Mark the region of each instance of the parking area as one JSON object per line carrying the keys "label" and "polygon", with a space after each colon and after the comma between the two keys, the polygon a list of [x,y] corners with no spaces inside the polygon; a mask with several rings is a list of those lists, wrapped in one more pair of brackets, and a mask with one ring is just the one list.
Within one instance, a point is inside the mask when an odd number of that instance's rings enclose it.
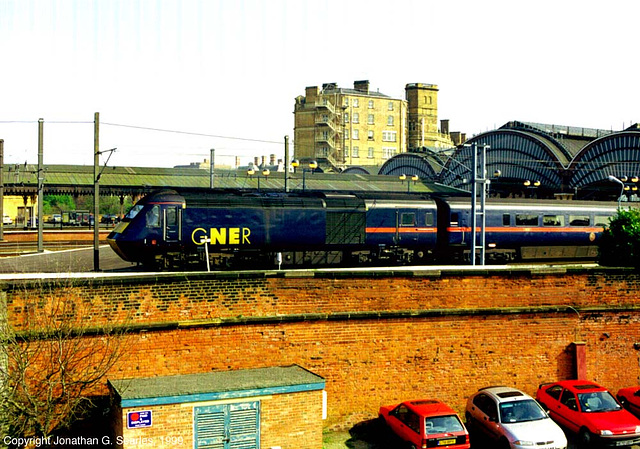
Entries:
{"label": "parking area", "polygon": [[[403,449],[401,443],[378,419],[363,422],[356,425],[348,431],[334,432],[329,432],[325,433],[323,441],[323,449]],[[482,439],[477,435],[471,434],[471,449],[495,449],[495,444]],[[577,443],[570,438],[569,439],[568,449],[579,449]],[[640,446],[633,446],[629,449],[640,449]]]}

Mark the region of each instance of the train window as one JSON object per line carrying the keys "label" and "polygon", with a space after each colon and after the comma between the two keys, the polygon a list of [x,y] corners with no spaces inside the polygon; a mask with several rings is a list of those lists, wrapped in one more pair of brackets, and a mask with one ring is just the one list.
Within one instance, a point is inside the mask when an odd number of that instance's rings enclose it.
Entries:
{"label": "train window", "polygon": [[144,205],[134,205],[129,211],[124,218],[124,221],[129,221],[133,219],[142,209]]}
{"label": "train window", "polygon": [[166,220],[167,220],[166,226],[173,226],[177,225],[177,209],[174,207],[168,207],[167,210]]}
{"label": "train window", "polygon": [[594,225],[597,226],[602,227],[609,226],[610,222],[610,217],[608,216],[602,216],[596,215],[594,218]]}
{"label": "train window", "polygon": [[590,217],[586,215],[570,215],[569,218],[569,222],[570,226],[589,226],[590,224]]}
{"label": "train window", "polygon": [[502,221],[503,226],[510,226],[511,224],[511,218],[510,214],[506,213],[507,214],[503,214]]}
{"label": "train window", "polygon": [[564,215],[543,215],[543,226],[564,226],[565,219]]}
{"label": "train window", "polygon": [[452,213],[451,216],[451,223],[450,221],[451,226],[458,226],[459,224],[459,214],[457,213]]}
{"label": "train window", "polygon": [[537,226],[538,224],[538,215],[528,214],[516,214],[515,218],[515,222],[517,226]]}
{"label": "train window", "polygon": [[415,213],[402,213],[401,216],[401,226],[415,226]]}
{"label": "train window", "polygon": [[434,216],[433,212],[427,212],[425,215],[425,226],[434,226]]}
{"label": "train window", "polygon": [[146,214],[146,226],[149,227],[158,227],[160,226],[159,213],[159,206],[155,204]]}

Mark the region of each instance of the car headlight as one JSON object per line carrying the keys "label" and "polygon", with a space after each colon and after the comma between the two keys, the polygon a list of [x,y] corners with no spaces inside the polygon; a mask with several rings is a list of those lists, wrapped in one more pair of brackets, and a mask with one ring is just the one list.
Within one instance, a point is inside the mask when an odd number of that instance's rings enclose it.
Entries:
{"label": "car headlight", "polygon": [[600,430],[600,435],[608,436],[612,436],[613,434],[613,432],[609,430]]}
{"label": "car headlight", "polygon": [[536,444],[532,441],[517,440],[513,442],[515,445],[526,446],[533,446]]}
{"label": "car headlight", "polygon": [[636,426],[635,431],[635,433],[640,433],[640,426]]}

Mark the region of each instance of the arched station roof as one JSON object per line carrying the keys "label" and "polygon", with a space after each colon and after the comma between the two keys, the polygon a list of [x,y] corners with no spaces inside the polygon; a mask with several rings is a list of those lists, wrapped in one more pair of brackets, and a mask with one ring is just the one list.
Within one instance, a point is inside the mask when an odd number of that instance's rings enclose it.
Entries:
{"label": "arched station roof", "polygon": [[488,145],[486,156],[486,168],[489,176],[499,171],[499,181],[504,182],[521,182],[525,180],[534,180],[555,189],[559,189],[562,184],[563,161],[568,162],[568,154],[551,140],[532,132],[515,129],[498,129],[474,137],[468,140],[465,145],[459,147],[446,163],[439,180],[444,184],[454,187],[469,189],[468,182],[471,176],[472,159],[473,155],[472,151],[473,145]]}
{"label": "arched station roof", "polygon": [[444,162],[440,155],[434,152],[428,150],[422,153],[403,153],[395,156],[386,161],[379,170],[379,175],[399,176],[403,174],[408,176],[412,175],[416,175],[425,181],[437,181],[439,177],[439,173],[444,164]]}
{"label": "arched station roof", "polygon": [[595,188],[603,182],[609,183],[608,176],[613,176],[619,179],[631,178],[640,176],[640,129],[636,126],[624,131],[608,135],[595,140],[586,145],[571,163],[569,168],[572,174],[569,187],[576,188]]}
{"label": "arched station roof", "polygon": [[[422,177],[431,176],[434,181],[455,188],[470,190],[472,158],[472,145],[487,145],[486,160],[487,175],[491,180],[491,190],[503,194],[519,194],[526,193],[524,185],[526,181],[539,186],[539,193],[550,196],[559,193],[576,193],[578,198],[611,199],[619,195],[620,185],[608,180],[609,175],[623,180],[640,177],[640,125],[636,124],[623,131],[613,131],[512,121],[499,128],[473,137],[460,146],[454,149],[449,157],[440,159],[441,169],[437,168],[437,158],[425,158],[425,155],[408,153],[399,155],[387,161],[379,174],[418,174]],[[640,188],[640,183],[634,186]]]}

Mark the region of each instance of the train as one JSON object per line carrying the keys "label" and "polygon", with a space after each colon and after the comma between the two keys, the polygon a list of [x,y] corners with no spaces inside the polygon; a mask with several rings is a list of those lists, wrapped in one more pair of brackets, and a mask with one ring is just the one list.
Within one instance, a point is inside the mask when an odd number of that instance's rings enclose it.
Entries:
{"label": "train", "polygon": [[[107,237],[108,244],[122,259],[156,270],[184,269],[204,267],[222,269],[382,265],[469,264],[477,252],[471,250],[472,234],[472,206],[469,197],[436,197],[418,194],[298,192],[292,193],[217,191],[178,192],[174,190],[161,190],[149,194],[136,203]],[[485,255],[487,262],[504,263],[519,261],[560,260],[594,260],[598,253],[597,243],[603,229],[618,209],[615,203],[575,201],[489,198],[485,203]],[[478,217],[476,232],[480,232]]]}

